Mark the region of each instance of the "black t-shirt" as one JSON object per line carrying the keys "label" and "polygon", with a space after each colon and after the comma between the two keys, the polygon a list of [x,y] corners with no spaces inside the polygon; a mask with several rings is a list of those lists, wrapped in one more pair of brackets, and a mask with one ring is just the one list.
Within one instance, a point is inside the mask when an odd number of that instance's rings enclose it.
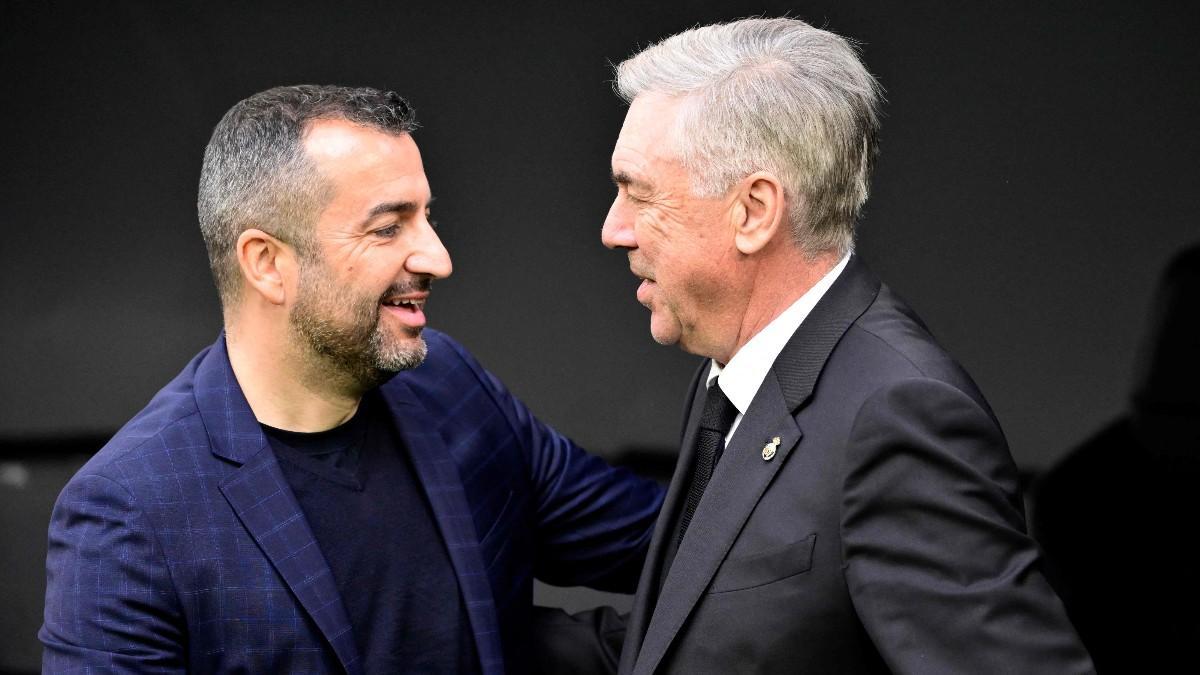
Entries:
{"label": "black t-shirt", "polygon": [[331,571],[346,609],[366,673],[478,673],[479,667],[473,637],[458,584],[447,550],[409,456],[377,391],[365,396],[353,418],[335,429],[314,433],[289,432],[262,425],[288,482],[296,496]]}

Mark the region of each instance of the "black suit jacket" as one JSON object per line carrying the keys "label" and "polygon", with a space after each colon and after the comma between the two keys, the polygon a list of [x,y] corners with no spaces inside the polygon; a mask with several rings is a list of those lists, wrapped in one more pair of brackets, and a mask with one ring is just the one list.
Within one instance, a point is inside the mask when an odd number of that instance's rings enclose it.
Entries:
{"label": "black suit jacket", "polygon": [[[875,673],[1080,673],[1094,670],[1059,601],[1041,575],[1037,548],[1026,532],[1017,472],[996,418],[967,374],[938,346],[915,314],[854,257],[783,349],[728,444],[665,579],[662,568],[666,541],[683,504],[703,397],[702,368],[694,381],[680,460],[659,520],[635,599],[621,662],[621,673],[736,673],[740,672]],[[763,447],[775,437],[781,439],[773,456],[764,460]]]}

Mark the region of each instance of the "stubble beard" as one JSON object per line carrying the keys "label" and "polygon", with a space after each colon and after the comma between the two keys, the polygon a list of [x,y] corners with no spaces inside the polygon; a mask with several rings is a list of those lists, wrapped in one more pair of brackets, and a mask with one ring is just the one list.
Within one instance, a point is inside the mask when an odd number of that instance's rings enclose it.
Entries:
{"label": "stubble beard", "polygon": [[[319,371],[333,378],[344,380],[363,391],[384,383],[398,372],[419,367],[426,357],[427,347],[419,329],[405,328],[410,340],[397,340],[380,322],[380,297],[367,297],[333,281],[320,262],[302,264],[297,303],[289,314],[289,322]],[[411,292],[415,288],[393,289],[387,292]]]}

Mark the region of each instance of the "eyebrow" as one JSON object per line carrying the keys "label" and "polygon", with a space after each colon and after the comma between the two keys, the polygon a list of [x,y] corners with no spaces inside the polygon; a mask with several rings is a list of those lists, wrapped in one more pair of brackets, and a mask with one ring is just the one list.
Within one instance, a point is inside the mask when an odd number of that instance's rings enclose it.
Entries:
{"label": "eyebrow", "polygon": [[647,181],[637,178],[623,171],[613,172],[611,177],[614,184],[618,186],[623,186],[632,187],[639,190],[645,191],[649,191],[653,188]]}
{"label": "eyebrow", "polygon": [[[420,208],[417,202],[409,201],[398,201],[396,202],[385,202],[375,205],[368,213],[363,222],[367,222],[380,215],[390,213],[403,216],[416,213]],[[431,197],[426,204],[425,208],[429,208],[436,198]]]}

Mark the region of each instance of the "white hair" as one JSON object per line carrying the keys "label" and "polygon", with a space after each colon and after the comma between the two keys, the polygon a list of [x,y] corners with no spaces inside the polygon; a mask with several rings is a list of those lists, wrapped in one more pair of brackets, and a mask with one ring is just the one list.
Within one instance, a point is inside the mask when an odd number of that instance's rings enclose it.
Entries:
{"label": "white hair", "polygon": [[754,18],[700,27],[669,37],[617,65],[615,90],[627,103],[648,92],[682,99],[680,113],[669,141],[691,178],[692,192],[709,198],[722,195],[739,180],[756,171],[767,171],[779,177],[790,205],[788,216],[797,245],[810,256],[831,251],[843,254],[853,249],[855,224],[868,194],[870,173],[876,156],[881,87],[861,62],[855,46],[842,37],[791,18]]}

